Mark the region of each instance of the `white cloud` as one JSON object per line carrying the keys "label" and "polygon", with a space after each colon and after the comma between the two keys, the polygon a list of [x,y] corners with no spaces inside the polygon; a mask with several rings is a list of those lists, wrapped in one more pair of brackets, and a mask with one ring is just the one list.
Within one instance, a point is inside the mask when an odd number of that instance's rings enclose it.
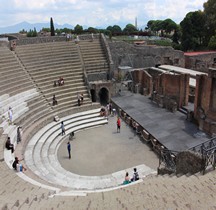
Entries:
{"label": "white cloud", "polygon": [[145,1],[141,0],[72,0],[30,0],[26,1],[22,0],[8,0],[3,4],[1,5],[0,12],[0,27],[14,24],[23,21],[28,21],[32,23],[41,22],[49,22],[50,17],[53,17],[54,22],[62,24],[67,23],[74,25],[78,24],[92,26],[104,26],[117,24],[118,25],[124,25],[128,23],[134,23],[135,17],[138,17],[138,25],[145,25],[148,20],[157,19],[162,19],[170,18],[179,23],[185,16],[188,12],[203,9],[203,3],[207,0],[184,0],[180,1],[166,0],[149,0]]}

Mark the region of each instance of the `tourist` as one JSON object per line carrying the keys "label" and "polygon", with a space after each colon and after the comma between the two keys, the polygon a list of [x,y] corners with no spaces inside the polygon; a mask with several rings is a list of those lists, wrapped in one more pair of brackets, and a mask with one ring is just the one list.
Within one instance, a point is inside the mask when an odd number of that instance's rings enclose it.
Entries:
{"label": "tourist", "polygon": [[60,77],[58,81],[58,85],[61,86],[65,85],[64,84],[64,80],[63,77]]}
{"label": "tourist", "polygon": [[12,108],[10,107],[9,106],[8,115],[9,119],[9,123],[12,124],[13,112]]}
{"label": "tourist", "polygon": [[81,97],[79,93],[77,96],[78,106],[82,105],[81,104]]}
{"label": "tourist", "polygon": [[57,105],[58,103],[56,98],[54,94],[53,96],[53,100],[52,98],[53,102],[53,106]]}
{"label": "tourist", "polygon": [[22,161],[17,158],[19,157],[15,157],[15,159],[12,165],[13,169],[17,171],[22,172],[23,170],[26,171],[27,169],[19,162]]}
{"label": "tourist", "polygon": [[100,111],[100,116],[105,117],[106,115],[106,110],[103,106]]}
{"label": "tourist", "polygon": [[120,134],[121,121],[119,116],[117,119],[117,134],[119,132]]}
{"label": "tourist", "polygon": [[56,87],[57,86],[57,82],[55,81],[54,80],[54,85],[52,86]]}
{"label": "tourist", "polygon": [[61,123],[61,132],[62,136],[65,135],[65,127],[63,121]]}
{"label": "tourist", "polygon": [[123,185],[128,184],[132,181],[130,181],[129,173],[127,172],[126,171],[125,179],[123,183]]}
{"label": "tourist", "polygon": [[21,127],[19,125],[17,128],[17,145],[20,141],[21,143],[22,138],[22,134]]}
{"label": "tourist", "polygon": [[139,180],[139,175],[136,168],[134,168],[134,173],[132,179],[131,177],[131,181],[135,181]]}
{"label": "tourist", "polygon": [[9,151],[10,149],[12,154],[14,151],[14,145],[11,143],[10,138],[9,136],[6,142],[5,146]]}
{"label": "tourist", "polygon": [[111,116],[112,112],[112,103],[110,101],[109,106],[109,113]]}
{"label": "tourist", "polygon": [[83,92],[80,96],[81,105],[83,105],[83,101],[84,99]]}
{"label": "tourist", "polygon": [[69,158],[70,160],[71,158],[71,146],[70,142],[67,143],[67,147]]}
{"label": "tourist", "polygon": [[63,77],[60,77],[60,85],[63,86],[64,85],[64,81]]}

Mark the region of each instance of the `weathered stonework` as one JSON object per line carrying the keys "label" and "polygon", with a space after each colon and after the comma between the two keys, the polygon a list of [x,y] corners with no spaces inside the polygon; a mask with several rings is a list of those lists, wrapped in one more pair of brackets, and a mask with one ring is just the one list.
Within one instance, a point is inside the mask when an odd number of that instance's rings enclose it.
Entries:
{"label": "weathered stonework", "polygon": [[188,174],[186,173],[194,174],[201,171],[203,168],[203,163],[201,155],[199,154],[194,153],[190,151],[184,151],[179,153],[176,158],[176,174]]}
{"label": "weathered stonework", "polygon": [[133,76],[133,79],[134,85],[140,85],[139,89],[141,94],[148,95],[152,95],[152,99],[156,101],[157,103],[163,107],[165,107],[173,111],[178,108],[184,106],[188,105],[189,95],[189,74],[185,74],[177,75],[167,73],[163,73],[156,69],[148,68],[150,69],[137,69],[131,72]]}
{"label": "weathered stonework", "polygon": [[112,55],[114,66],[117,71],[119,65],[120,66],[130,66],[134,68],[156,67],[154,66],[158,65],[167,64],[183,67],[184,67],[185,64],[184,59],[184,55],[182,51],[179,51],[175,50],[171,47],[148,46],[144,45],[145,46],[136,46],[120,41],[116,41],[114,42],[109,42],[109,47]]}
{"label": "weathered stonework", "polygon": [[194,116],[197,121],[198,121],[200,131],[201,130],[203,130],[211,135],[215,135],[216,133],[216,69],[211,68],[213,69],[209,69],[209,73],[207,77],[207,75],[197,75],[196,78],[196,89],[194,107]]}
{"label": "weathered stonework", "polygon": [[185,68],[191,69],[203,72],[208,72],[209,67],[216,68],[216,50],[215,52],[203,53],[204,54],[192,55],[185,55]]}

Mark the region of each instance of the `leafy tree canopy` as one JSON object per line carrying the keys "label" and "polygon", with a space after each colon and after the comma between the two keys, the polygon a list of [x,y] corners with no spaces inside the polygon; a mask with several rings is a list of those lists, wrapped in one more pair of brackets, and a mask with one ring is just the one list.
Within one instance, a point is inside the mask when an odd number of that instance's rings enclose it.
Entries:
{"label": "leafy tree canopy", "polygon": [[83,31],[83,27],[81,25],[77,24],[74,28],[74,32],[77,34],[81,34]]}

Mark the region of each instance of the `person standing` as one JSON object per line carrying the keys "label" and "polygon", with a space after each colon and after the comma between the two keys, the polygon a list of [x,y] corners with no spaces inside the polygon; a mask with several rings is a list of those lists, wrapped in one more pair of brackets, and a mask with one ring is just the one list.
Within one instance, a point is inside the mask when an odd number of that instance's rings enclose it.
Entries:
{"label": "person standing", "polygon": [[10,107],[9,106],[8,115],[9,119],[9,123],[12,124],[13,112],[12,108]]}
{"label": "person standing", "polygon": [[117,134],[119,132],[120,134],[121,121],[119,116],[117,119]]}
{"label": "person standing", "polygon": [[62,136],[65,135],[65,128],[63,120],[61,123],[61,130],[62,132],[61,131]]}
{"label": "person standing", "polygon": [[81,97],[79,93],[77,96],[78,104],[79,107],[81,104]]}
{"label": "person standing", "polygon": [[70,160],[71,158],[71,145],[69,141],[68,140],[67,147],[69,158]]}
{"label": "person standing", "polygon": [[19,125],[17,128],[17,145],[20,141],[21,143],[22,138],[22,134],[21,127]]}

